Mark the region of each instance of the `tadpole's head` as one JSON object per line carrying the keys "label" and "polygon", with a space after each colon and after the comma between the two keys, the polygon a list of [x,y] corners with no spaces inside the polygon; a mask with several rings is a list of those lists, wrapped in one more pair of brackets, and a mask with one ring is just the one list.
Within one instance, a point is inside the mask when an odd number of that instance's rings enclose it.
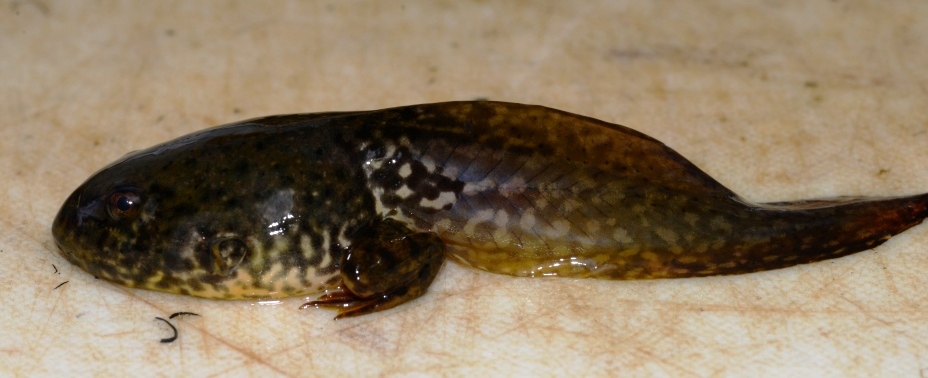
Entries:
{"label": "tadpole's head", "polygon": [[[62,256],[93,275],[125,286],[214,298],[234,298],[244,295],[232,284],[240,278],[240,268],[256,246],[251,228],[263,228],[266,235],[267,220],[255,214],[254,207],[249,207],[246,172],[253,168],[244,164],[249,141],[243,134],[248,125],[239,126],[208,130],[127,155],[94,174],[67,198],[54,220],[52,233]],[[278,198],[280,214],[288,210],[286,200]]]}
{"label": "tadpole's head", "polygon": [[69,196],[56,216],[52,228],[52,232],[62,256],[95,276],[128,286],[144,286],[144,280],[157,274],[163,268],[154,264],[150,256],[162,252],[154,250],[161,247],[152,245],[154,233],[158,231],[158,199],[150,197],[148,188],[139,186],[138,181],[126,176],[115,177],[115,171],[123,171],[117,164],[98,172]]}

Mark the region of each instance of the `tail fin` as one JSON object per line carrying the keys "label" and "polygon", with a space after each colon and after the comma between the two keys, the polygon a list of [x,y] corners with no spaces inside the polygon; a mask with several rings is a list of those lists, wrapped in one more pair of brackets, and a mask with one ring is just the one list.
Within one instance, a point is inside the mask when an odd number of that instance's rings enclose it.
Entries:
{"label": "tail fin", "polygon": [[[452,257],[466,264],[491,271],[519,276],[554,276],[609,279],[649,279],[741,274],[776,269],[840,257],[876,247],[895,235],[921,223],[928,214],[928,194],[895,198],[844,198],[760,204],[753,204],[735,200],[740,206],[724,206],[715,212],[700,214],[687,223],[694,224],[693,228],[642,230],[642,224],[618,228],[627,243],[614,243],[610,245],[556,247],[545,252],[522,250],[520,257],[513,253],[504,255],[467,253],[463,248],[458,253],[452,252]],[[684,219],[692,213],[680,212],[679,216]],[[643,237],[655,233],[657,237]]]}

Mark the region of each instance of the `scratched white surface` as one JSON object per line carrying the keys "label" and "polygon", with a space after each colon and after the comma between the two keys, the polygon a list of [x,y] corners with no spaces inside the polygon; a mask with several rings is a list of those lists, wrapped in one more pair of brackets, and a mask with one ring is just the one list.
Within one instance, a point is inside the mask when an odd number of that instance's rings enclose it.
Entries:
{"label": "scratched white surface", "polygon": [[[686,1],[501,4],[479,1],[413,2],[156,2],[0,0],[0,242],[0,376],[147,376],[512,375],[703,377],[726,376],[922,376],[928,368],[928,226],[918,226],[873,251],[824,263],[749,276],[646,282],[513,279],[447,265],[426,298],[384,313],[334,323],[328,311],[296,311],[300,298],[277,305],[211,301],[119,288],[94,279],[53,253],[49,224],[62,200],[93,171],[129,151],[216,124],[273,113],[369,109],[424,102],[485,98],[546,105],[630,126],[668,143],[731,188],[753,200],[782,200],[839,195],[900,195],[928,191],[928,5],[923,1]],[[188,310],[203,315],[173,321],[181,334],[174,344],[157,342],[171,331],[153,317]]]}

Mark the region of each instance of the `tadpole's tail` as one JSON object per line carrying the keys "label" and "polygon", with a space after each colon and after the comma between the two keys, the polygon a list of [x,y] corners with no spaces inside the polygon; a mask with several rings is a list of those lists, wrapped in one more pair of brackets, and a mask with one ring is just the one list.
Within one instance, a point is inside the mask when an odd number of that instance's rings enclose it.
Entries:
{"label": "tadpole's tail", "polygon": [[[396,156],[394,166],[412,173],[372,173],[387,178],[378,189],[385,204],[393,206],[419,228],[437,233],[448,247],[448,255],[463,264],[488,271],[519,276],[557,276],[620,279],[670,278],[748,273],[834,258],[873,248],[894,235],[922,222],[928,214],[928,194],[895,198],[845,198],[762,204],[748,203],[663,143],[630,128],[543,107],[493,102],[469,102],[414,106],[365,115],[375,117],[362,123],[384,125],[379,137],[428,147]],[[405,135],[390,137],[398,130],[406,130]]]}
{"label": "tadpole's tail", "polygon": [[655,272],[659,275],[664,274],[668,277],[737,274],[776,269],[840,257],[876,247],[895,235],[921,223],[928,215],[928,194],[891,198],[840,198],[825,200],[812,200],[761,204],[757,205],[747,204],[746,215],[732,221],[733,227],[727,235],[721,235],[728,241],[720,248],[712,248],[701,254],[689,255],[697,258],[677,258],[667,262],[664,270]]}
{"label": "tadpole's tail", "polygon": [[921,223],[928,215],[928,194],[914,196],[891,198],[842,198],[759,204],[753,204],[737,200],[745,206],[739,210],[735,207],[724,208],[712,218],[692,229],[676,243],[653,243],[633,252],[619,252],[606,261],[596,263],[597,271],[584,276],[594,278],[615,279],[681,278],[686,277],[741,274],[777,269],[835,258],[874,248],[893,236]]}
{"label": "tadpole's tail", "polygon": [[[591,245],[574,244],[557,246],[544,253],[544,249],[525,250],[519,258],[504,262],[502,258],[487,264],[474,258],[462,259],[452,255],[455,259],[482,269],[519,276],[552,276],[609,279],[650,279],[742,274],[777,269],[844,256],[876,247],[895,235],[921,223],[928,215],[928,194],[894,198],[844,198],[759,204],[748,203],[734,198],[726,204],[716,204],[715,211],[705,211],[687,221],[690,216],[684,210],[674,214],[680,221],[663,223],[674,227],[637,225],[618,228],[613,241]],[[498,256],[486,255],[483,260]]]}

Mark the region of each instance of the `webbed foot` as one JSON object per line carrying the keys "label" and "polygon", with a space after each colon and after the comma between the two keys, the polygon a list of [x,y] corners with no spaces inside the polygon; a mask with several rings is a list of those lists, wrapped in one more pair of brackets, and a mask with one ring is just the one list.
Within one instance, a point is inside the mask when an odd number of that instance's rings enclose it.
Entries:
{"label": "webbed foot", "polygon": [[303,309],[309,306],[339,310],[336,319],[367,314],[388,309],[412,300],[424,294],[437,274],[444,260],[445,245],[437,235],[432,233],[415,232],[401,222],[391,219],[385,219],[375,223],[358,236],[341,260],[341,283],[337,288],[302,306]]}

